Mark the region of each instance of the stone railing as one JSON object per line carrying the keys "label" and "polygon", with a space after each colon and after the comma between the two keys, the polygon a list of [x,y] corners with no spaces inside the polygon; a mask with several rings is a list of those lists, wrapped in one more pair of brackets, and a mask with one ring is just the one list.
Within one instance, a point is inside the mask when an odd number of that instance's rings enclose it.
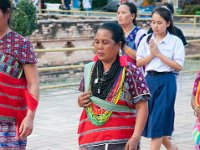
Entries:
{"label": "stone railing", "polygon": [[114,19],[105,19],[89,17],[84,17],[60,16],[40,16],[38,20],[38,28],[33,33],[30,38],[30,39],[34,40],[54,39],[71,38],[76,37],[74,38],[81,37],[79,38],[93,37],[96,31],[99,24],[108,21],[114,21]]}
{"label": "stone railing", "polygon": [[[54,15],[40,15],[42,16],[38,16],[38,26],[37,28],[30,37],[30,40],[38,46],[41,46],[42,41],[43,42],[50,42],[55,41],[53,42],[60,41],[64,41],[69,42],[65,45],[70,45],[69,43],[70,43],[75,40],[80,40],[89,39],[93,38],[99,25],[104,22],[116,21],[116,18],[97,17],[93,17],[89,16],[88,17],[78,16]],[[145,20],[138,20],[138,25],[143,26],[143,27],[149,25],[149,20],[147,19]]]}

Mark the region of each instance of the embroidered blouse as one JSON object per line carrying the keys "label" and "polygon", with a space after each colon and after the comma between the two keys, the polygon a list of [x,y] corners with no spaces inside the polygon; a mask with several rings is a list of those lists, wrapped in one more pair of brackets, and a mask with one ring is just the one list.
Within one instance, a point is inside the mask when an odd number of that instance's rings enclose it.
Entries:
{"label": "embroidered blouse", "polygon": [[133,50],[137,50],[138,47],[140,42],[145,35],[146,35],[146,31],[143,29],[139,27],[135,26],[133,30],[131,32],[126,38],[126,45],[133,49]]}
{"label": "embroidered blouse", "polygon": [[32,46],[30,42],[31,41],[29,41],[17,33],[13,31],[12,31],[0,38],[0,72],[4,73],[11,76],[15,78],[19,78],[22,74],[22,65],[25,64],[33,64],[37,63],[37,60]]}

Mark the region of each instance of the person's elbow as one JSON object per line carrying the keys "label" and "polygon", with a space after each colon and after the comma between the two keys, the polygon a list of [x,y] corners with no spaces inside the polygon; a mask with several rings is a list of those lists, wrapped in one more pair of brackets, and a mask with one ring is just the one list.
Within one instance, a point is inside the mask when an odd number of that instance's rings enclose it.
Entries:
{"label": "person's elbow", "polygon": [[176,71],[181,71],[183,68],[181,65],[177,64],[176,69]]}

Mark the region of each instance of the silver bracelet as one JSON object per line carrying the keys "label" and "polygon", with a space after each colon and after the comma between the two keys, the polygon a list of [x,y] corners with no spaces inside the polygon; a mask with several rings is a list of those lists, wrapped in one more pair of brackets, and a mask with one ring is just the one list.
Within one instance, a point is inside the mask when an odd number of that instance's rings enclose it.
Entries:
{"label": "silver bracelet", "polygon": [[200,110],[200,107],[198,106],[194,108],[194,114],[197,118],[197,116]]}

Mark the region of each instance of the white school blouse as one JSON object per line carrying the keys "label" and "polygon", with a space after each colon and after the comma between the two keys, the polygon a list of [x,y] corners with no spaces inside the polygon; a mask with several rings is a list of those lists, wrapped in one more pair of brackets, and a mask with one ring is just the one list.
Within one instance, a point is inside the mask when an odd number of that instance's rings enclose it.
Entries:
{"label": "white school blouse", "polygon": [[[176,62],[180,65],[183,66],[185,57],[185,51],[184,46],[181,40],[177,36],[173,35],[168,32],[166,36],[158,43],[157,44],[160,53],[164,55],[170,59]],[[175,71],[175,69],[169,66],[162,62],[159,58],[155,57],[145,66],[145,71],[148,71],[153,70],[159,72],[166,72]],[[144,37],[140,43],[138,49],[137,48],[136,59],[138,60],[147,56],[151,54],[150,50],[149,45],[147,42],[147,37],[150,35],[148,35]],[[151,39],[153,39],[155,42],[155,35],[153,32]]]}

